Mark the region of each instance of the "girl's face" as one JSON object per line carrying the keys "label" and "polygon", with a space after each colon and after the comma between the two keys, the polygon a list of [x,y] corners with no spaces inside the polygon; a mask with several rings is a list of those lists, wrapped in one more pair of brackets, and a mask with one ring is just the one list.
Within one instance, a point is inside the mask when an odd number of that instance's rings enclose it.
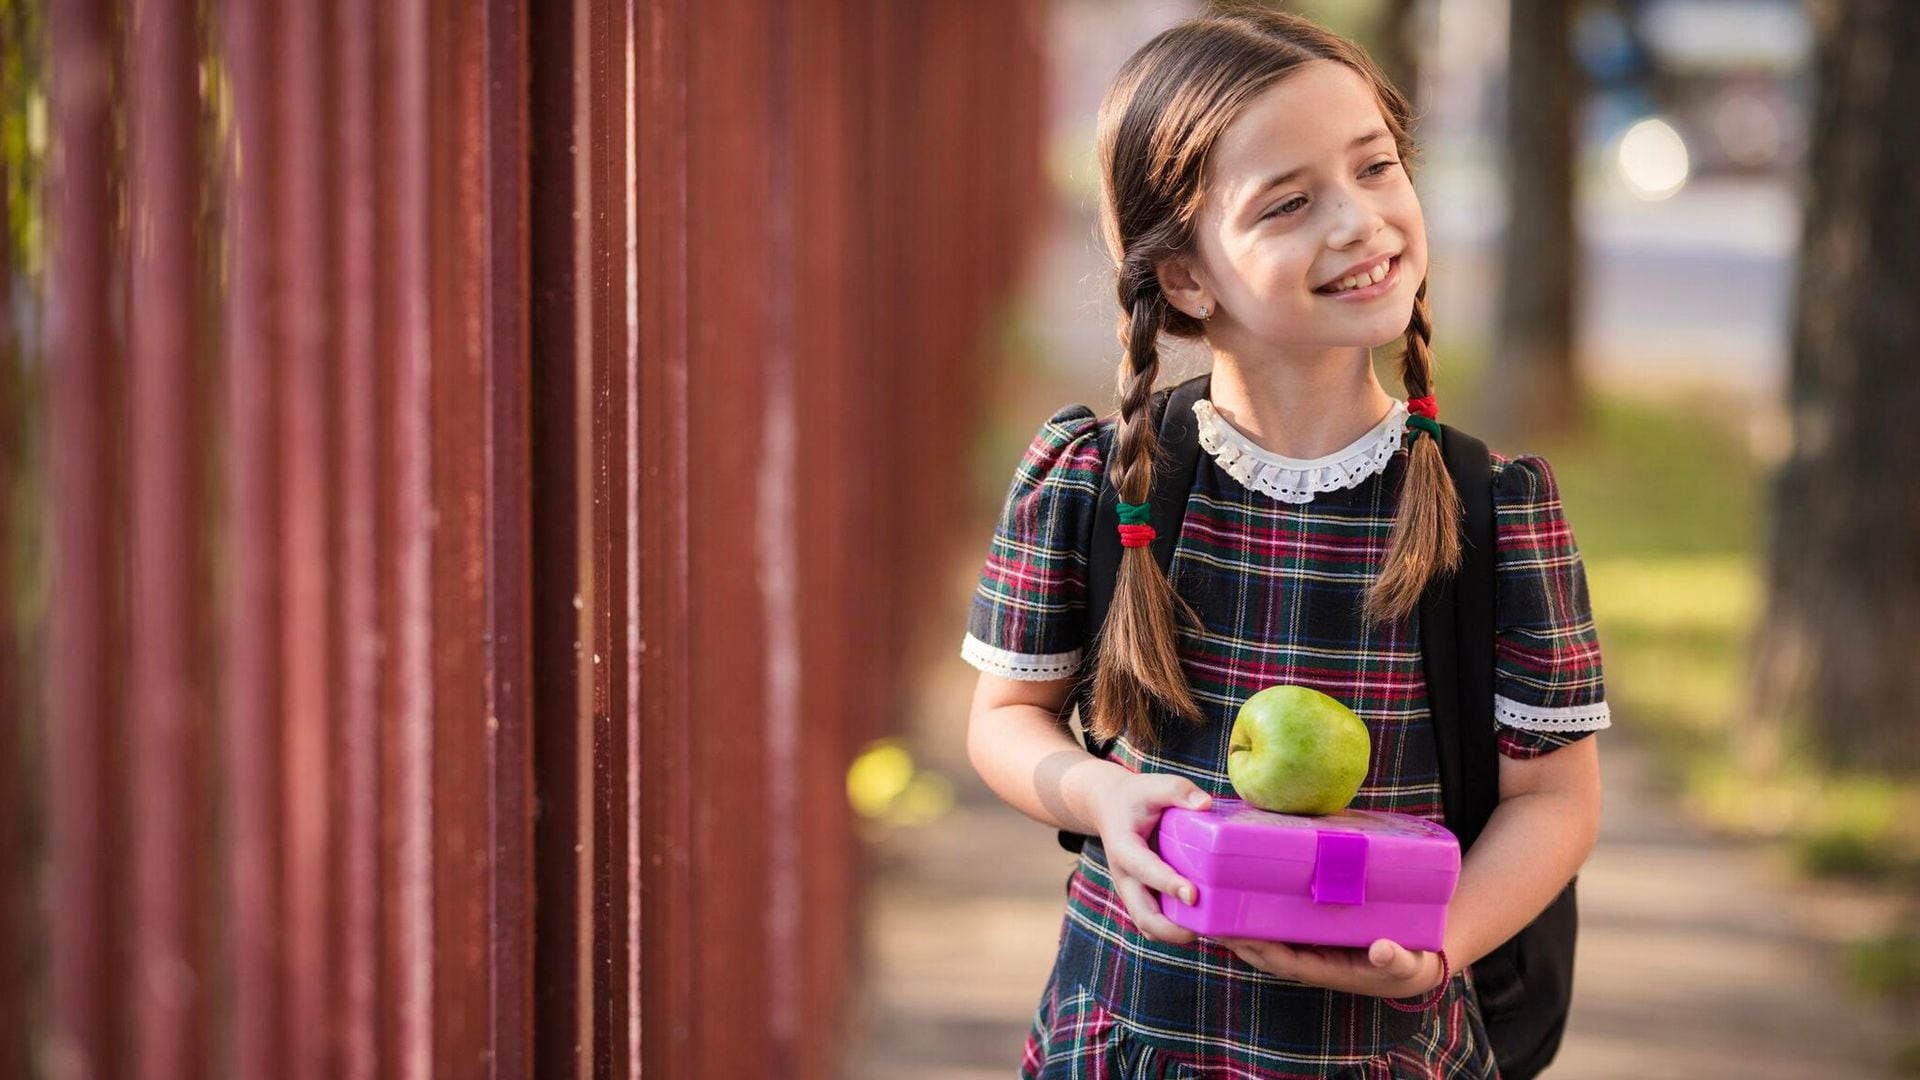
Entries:
{"label": "girl's face", "polygon": [[1206,330],[1215,344],[1243,354],[1383,344],[1404,334],[1427,262],[1422,211],[1374,95],[1361,75],[1337,61],[1310,61],[1249,102],[1215,144],[1197,232],[1198,264],[1190,266],[1204,298],[1180,304],[1191,312],[1210,304],[1218,307]]}

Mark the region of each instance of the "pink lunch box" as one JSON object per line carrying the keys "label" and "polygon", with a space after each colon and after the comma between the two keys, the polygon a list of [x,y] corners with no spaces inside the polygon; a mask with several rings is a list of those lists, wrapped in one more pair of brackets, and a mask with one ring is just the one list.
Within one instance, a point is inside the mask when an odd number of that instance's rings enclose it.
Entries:
{"label": "pink lunch box", "polygon": [[1389,812],[1349,810],[1318,817],[1268,812],[1233,798],[1216,798],[1206,811],[1172,808],[1163,811],[1155,837],[1157,853],[1196,888],[1196,902],[1190,906],[1171,893],[1161,894],[1161,911],[1173,922],[1203,936],[1227,936],[1331,946],[1365,947],[1383,937],[1410,949],[1437,950],[1444,944],[1446,912],[1457,882],[1461,858],[1457,838],[1446,828],[1420,816]]}

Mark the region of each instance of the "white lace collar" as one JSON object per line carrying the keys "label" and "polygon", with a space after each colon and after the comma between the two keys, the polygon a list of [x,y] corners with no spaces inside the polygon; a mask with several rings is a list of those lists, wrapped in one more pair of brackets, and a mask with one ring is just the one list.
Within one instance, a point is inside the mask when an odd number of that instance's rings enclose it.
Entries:
{"label": "white lace collar", "polygon": [[1408,414],[1407,404],[1397,398],[1386,416],[1369,432],[1339,451],[1313,460],[1282,456],[1259,446],[1216,412],[1209,398],[1201,397],[1193,405],[1200,445],[1210,453],[1221,468],[1245,486],[1290,503],[1307,503],[1318,493],[1352,488],[1384,469],[1400,447]]}

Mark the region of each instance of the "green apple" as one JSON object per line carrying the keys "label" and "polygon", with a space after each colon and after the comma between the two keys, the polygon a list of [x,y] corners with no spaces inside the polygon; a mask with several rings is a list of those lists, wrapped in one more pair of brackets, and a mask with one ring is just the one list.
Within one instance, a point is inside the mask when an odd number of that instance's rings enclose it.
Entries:
{"label": "green apple", "polygon": [[1275,684],[1256,693],[1243,702],[1230,733],[1228,774],[1236,793],[1249,804],[1271,811],[1308,815],[1337,813],[1350,803],[1369,770],[1370,736],[1361,718],[1335,698],[1309,687]]}

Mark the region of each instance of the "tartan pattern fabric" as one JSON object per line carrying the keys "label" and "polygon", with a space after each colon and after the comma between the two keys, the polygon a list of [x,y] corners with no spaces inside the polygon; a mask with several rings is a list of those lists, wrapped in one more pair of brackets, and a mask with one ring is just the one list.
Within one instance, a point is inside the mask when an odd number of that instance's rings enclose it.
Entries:
{"label": "tartan pattern fabric", "polygon": [[1600,651],[1581,555],[1564,515],[1556,480],[1545,458],[1524,455],[1510,460],[1493,453],[1495,476],[1496,579],[1495,701],[1499,750],[1513,758],[1533,758],[1610,725],[1610,715],[1605,702]]}
{"label": "tartan pattern fabric", "polygon": [[[1056,987],[1035,1017],[1034,1034],[1024,1046],[1019,1076],[1036,1080],[1131,1078],[1246,1078],[1335,1076],[1355,1080],[1395,1080],[1402,1077],[1428,1075],[1431,1061],[1448,1058],[1447,1038],[1468,1024],[1463,1012],[1474,1007],[1469,995],[1451,995],[1442,1007],[1449,1011],[1444,1021],[1424,1027],[1407,1045],[1344,1067],[1331,1057],[1324,1064],[1337,1070],[1329,1074],[1323,1066],[1309,1071],[1254,1071],[1241,1063],[1245,1056],[1205,1049],[1171,1050],[1134,1036],[1084,988],[1063,995]],[[1490,1061],[1465,1076],[1495,1077],[1498,1071]]]}
{"label": "tartan pattern fabric", "polygon": [[[1176,772],[1216,795],[1233,794],[1225,769],[1229,728],[1243,700],[1276,682],[1310,686],[1340,699],[1364,719],[1373,738],[1370,770],[1352,806],[1443,819],[1438,763],[1427,704],[1417,615],[1362,631],[1360,598],[1382,562],[1408,454],[1401,449],[1378,474],[1355,486],[1291,504],[1243,486],[1202,452],[1170,572],[1176,589],[1202,616],[1202,630],[1181,629],[1181,661],[1205,723],[1167,727],[1157,751],[1116,742],[1111,757],[1136,772]],[[1026,1048],[1023,1076],[1493,1076],[1492,1056],[1466,971],[1456,974],[1440,1006],[1423,1014],[1400,1014],[1375,998],[1329,991],[1268,975],[1204,939],[1185,946],[1151,941],[1139,933],[1111,888],[1099,842],[1087,843],[1071,875],[1058,955]],[[1073,673],[1087,647],[1086,576],[1093,518],[1115,422],[1077,403],[1058,410],[1042,425],[1020,460],[973,597],[962,655],[977,667],[1013,678],[1057,678]],[[1518,758],[1549,752],[1607,725],[1600,659],[1580,557],[1545,459],[1492,455],[1496,522],[1496,730],[1501,753]]]}
{"label": "tartan pattern fabric", "polygon": [[1277,978],[1244,963],[1227,948],[1202,938],[1186,946],[1153,941],[1139,934],[1112,885],[1098,840],[1089,840],[1070,878],[1059,952],[1022,1052],[1020,1076],[1042,1080],[1088,1077],[1232,1077],[1250,1080],[1333,1077],[1357,1080],[1419,1077],[1497,1079],[1497,1071],[1468,972],[1455,972],[1439,1005],[1423,1013],[1400,1013],[1376,998],[1337,992]]}

